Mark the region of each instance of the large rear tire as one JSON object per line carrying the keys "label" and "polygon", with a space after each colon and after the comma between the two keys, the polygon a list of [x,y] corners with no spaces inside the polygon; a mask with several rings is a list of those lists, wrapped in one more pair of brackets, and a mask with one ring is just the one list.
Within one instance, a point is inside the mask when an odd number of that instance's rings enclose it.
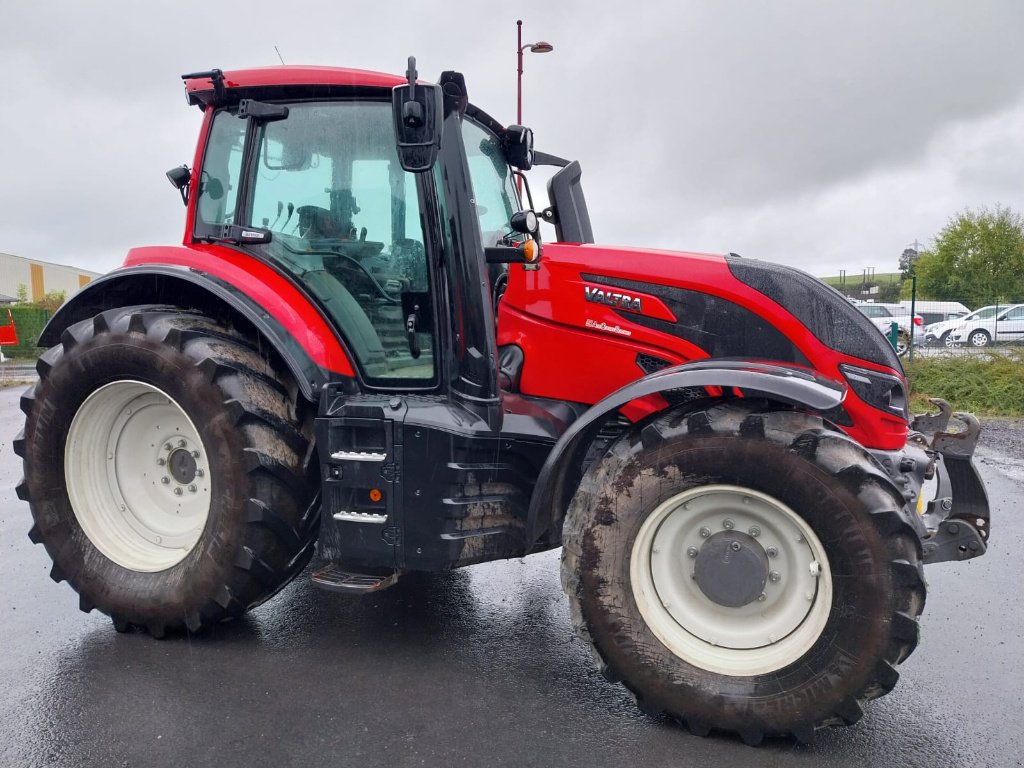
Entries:
{"label": "large rear tire", "polygon": [[718,728],[756,744],[766,736],[791,734],[806,742],[818,727],[853,723],[862,716],[861,703],[888,693],[899,677],[895,669],[915,648],[925,596],[919,539],[901,513],[903,497],[862,447],[813,416],[749,402],[732,402],[684,416],[663,415],[620,439],[585,476],[570,506],[563,531],[562,579],[578,634],[592,646],[605,676],[630,688],[644,712],[670,714],[701,735]]}
{"label": "large rear tire", "polygon": [[82,610],[96,608],[111,616],[119,631],[138,625],[157,637],[183,626],[192,631],[238,615],[270,597],[301,571],[313,553],[319,513],[315,467],[310,467],[311,418],[292,383],[236,329],[205,317],[167,307],[141,306],[107,311],[64,331],[61,344],[45,352],[37,365],[41,379],[21,397],[27,424],[14,449],[24,460],[25,477],[18,494],[30,502],[34,523],[29,537],[44,545],[53,562],[52,578],[66,581],[79,593]]}

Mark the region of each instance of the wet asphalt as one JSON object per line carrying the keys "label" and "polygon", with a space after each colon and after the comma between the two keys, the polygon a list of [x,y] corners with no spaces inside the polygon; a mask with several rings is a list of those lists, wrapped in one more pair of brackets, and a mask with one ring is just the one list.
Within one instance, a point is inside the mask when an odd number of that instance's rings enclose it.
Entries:
{"label": "wet asphalt", "polygon": [[955,766],[1024,766],[1024,669],[1024,521],[1019,508],[1024,482],[1024,431],[1017,422],[994,422],[978,453],[993,509],[993,541],[987,556],[967,563],[931,565],[926,571],[930,588],[919,649],[900,669],[902,678],[894,693],[869,705],[860,724],[822,732],[809,747],[778,739],[755,749],[727,736],[697,737],[668,722],[639,714],[625,690],[602,679],[572,632],[559,583],[557,552],[442,574],[403,578],[395,588],[375,595],[347,597],[319,591],[303,576],[264,606],[208,635],[155,641],[145,634],[117,634],[104,615],[81,613],[71,588],[49,580],[49,559],[28,541],[29,511],[12,490],[22,472],[9,444],[21,426],[17,387],[0,392],[0,766],[527,766]]}

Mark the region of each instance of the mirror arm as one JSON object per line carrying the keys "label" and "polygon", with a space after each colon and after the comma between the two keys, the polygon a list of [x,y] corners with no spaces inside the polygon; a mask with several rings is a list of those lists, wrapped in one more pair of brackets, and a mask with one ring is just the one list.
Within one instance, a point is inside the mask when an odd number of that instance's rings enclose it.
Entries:
{"label": "mirror arm", "polygon": [[534,153],[534,165],[540,165],[561,167],[565,167],[569,165],[571,161],[565,159],[554,155],[535,150]]}
{"label": "mirror arm", "polygon": [[527,178],[523,172],[513,168],[511,170],[512,176],[521,179],[526,193],[528,204],[528,210],[534,210],[534,203],[532,196],[530,185]]}

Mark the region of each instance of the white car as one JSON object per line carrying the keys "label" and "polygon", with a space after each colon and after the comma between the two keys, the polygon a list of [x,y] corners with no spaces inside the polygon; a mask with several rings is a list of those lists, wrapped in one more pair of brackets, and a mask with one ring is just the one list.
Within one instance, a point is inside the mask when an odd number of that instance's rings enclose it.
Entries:
{"label": "white car", "polygon": [[899,329],[896,351],[901,357],[909,350],[909,341],[913,338],[915,342],[921,330],[922,318],[918,315],[911,317],[909,310],[899,304],[870,302],[855,302],[856,308],[870,320],[888,340],[892,323],[896,322]]}
{"label": "white car", "polygon": [[1024,338],[1024,304],[1017,304],[1003,309],[990,318],[976,318],[960,322],[957,328],[949,332],[952,344],[968,344],[975,347],[985,347],[992,343],[1017,341]]}
{"label": "white car", "polygon": [[954,317],[927,324],[924,329],[924,343],[928,345],[937,344],[949,347],[954,345],[952,331],[959,329],[967,322],[988,320],[994,318],[1001,310],[1006,309],[1006,305],[990,305],[976,310],[959,317]]}

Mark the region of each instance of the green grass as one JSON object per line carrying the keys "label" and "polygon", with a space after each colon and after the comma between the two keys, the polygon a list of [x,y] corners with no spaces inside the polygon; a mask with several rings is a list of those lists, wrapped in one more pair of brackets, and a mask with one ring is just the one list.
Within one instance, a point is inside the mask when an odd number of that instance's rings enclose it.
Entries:
{"label": "green grass", "polygon": [[911,411],[917,413],[935,409],[927,400],[928,396],[946,399],[955,410],[972,412],[981,416],[1024,416],[1024,350],[1015,349],[968,357],[919,357],[905,367],[911,390]]}
{"label": "green grass", "polygon": [[[869,279],[869,283],[885,284],[886,283],[899,282],[902,278],[899,272],[891,273],[876,273]],[[847,286],[856,285],[860,285],[863,281],[863,272],[855,272],[846,274],[845,279]],[[818,279],[832,286],[839,287],[843,279],[839,276],[829,276],[827,277],[819,277]]]}

